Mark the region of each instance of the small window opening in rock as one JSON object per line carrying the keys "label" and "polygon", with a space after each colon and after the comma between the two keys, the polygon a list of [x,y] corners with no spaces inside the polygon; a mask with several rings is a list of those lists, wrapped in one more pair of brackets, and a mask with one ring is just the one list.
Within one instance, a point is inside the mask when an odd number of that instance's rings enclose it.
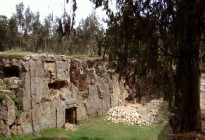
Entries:
{"label": "small window opening in rock", "polygon": [[5,77],[19,77],[20,76],[19,71],[19,67],[15,66],[11,66],[9,67],[5,67],[3,68],[4,76]]}
{"label": "small window opening in rock", "polygon": [[65,110],[65,123],[77,124],[77,116],[76,107],[71,107],[73,108],[69,108]]}
{"label": "small window opening in rock", "polygon": [[50,89],[60,89],[67,86],[69,84],[65,81],[56,81],[52,83],[48,83],[49,90]]}

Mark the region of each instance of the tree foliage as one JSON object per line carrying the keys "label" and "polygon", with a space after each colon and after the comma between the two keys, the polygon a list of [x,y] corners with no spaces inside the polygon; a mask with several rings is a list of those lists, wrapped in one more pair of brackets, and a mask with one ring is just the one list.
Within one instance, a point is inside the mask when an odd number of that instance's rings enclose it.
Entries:
{"label": "tree foliage", "polygon": [[109,0],[90,0],[97,6],[95,7],[103,6],[107,13],[108,17],[108,29],[106,33],[107,36],[109,60],[116,63],[117,69],[128,82],[136,82],[135,78],[129,78],[136,76],[150,76],[155,77],[153,81],[163,88],[163,90],[170,102],[170,106],[175,109],[175,119],[172,123],[172,126],[176,132],[200,131],[201,127],[200,120],[199,93],[199,79],[200,75],[199,68],[199,60],[202,32],[203,34],[203,22],[205,2],[201,0],[193,2],[182,0],[181,1],[175,0],[116,0],[114,11]]}
{"label": "tree foliage", "polygon": [[80,53],[87,54],[93,52],[96,54],[96,52],[98,45],[98,41],[102,38],[103,34],[103,30],[100,24],[99,24],[97,16],[94,14],[91,15],[84,20],[81,21],[80,25],[74,28],[75,20],[75,13],[77,6],[75,1],[71,1],[73,6],[73,11],[69,14],[64,10],[62,17],[53,17],[53,14],[49,14],[42,22],[40,19],[40,12],[33,13],[29,7],[25,8],[23,3],[16,4],[16,11],[11,18],[7,19],[7,17],[2,15],[0,18],[0,25],[1,23],[0,30],[0,45],[1,51],[12,49],[17,49],[22,51],[43,52],[47,52],[65,54]]}

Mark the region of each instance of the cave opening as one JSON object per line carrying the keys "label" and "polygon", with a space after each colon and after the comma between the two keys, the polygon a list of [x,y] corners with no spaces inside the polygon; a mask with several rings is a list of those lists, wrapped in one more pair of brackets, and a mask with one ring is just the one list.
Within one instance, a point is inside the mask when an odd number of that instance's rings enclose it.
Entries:
{"label": "cave opening", "polygon": [[15,66],[8,66],[10,67],[5,67],[3,68],[4,76],[5,77],[20,77],[20,74],[19,67]]}
{"label": "cave opening", "polygon": [[72,107],[72,108],[65,109],[65,123],[77,124],[77,113],[76,109],[78,109],[76,107]]}
{"label": "cave opening", "polygon": [[60,89],[67,86],[69,84],[65,81],[56,81],[52,83],[48,83],[48,84],[49,89],[54,89],[57,90],[55,89]]}

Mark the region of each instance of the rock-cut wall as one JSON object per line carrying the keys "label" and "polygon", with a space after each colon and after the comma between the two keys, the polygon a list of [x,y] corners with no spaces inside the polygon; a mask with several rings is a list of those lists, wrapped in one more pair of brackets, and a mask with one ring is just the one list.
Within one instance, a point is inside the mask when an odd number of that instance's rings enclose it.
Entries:
{"label": "rock-cut wall", "polygon": [[[61,56],[45,55],[30,55],[22,58],[10,57],[1,57],[0,60],[0,134],[7,136],[14,134],[25,134],[37,133],[46,128],[62,128],[66,122],[73,123],[78,123],[86,119],[90,116],[99,116],[104,114],[110,108],[124,103],[127,93],[123,85],[119,80],[117,75],[110,76],[103,65],[98,65],[94,68],[88,68],[88,64],[86,62],[76,59],[72,59],[62,55]],[[6,90],[4,84],[10,83]]]}

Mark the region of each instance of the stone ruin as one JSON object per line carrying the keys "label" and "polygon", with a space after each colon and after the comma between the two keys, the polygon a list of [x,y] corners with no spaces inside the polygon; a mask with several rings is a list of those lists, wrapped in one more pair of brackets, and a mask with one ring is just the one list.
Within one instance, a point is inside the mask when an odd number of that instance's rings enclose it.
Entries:
{"label": "stone ruin", "polygon": [[99,116],[104,114],[112,107],[123,104],[128,93],[126,91],[123,84],[119,79],[117,75],[110,75],[103,65],[98,66],[89,69],[87,62],[67,57],[63,55],[59,56],[47,55],[29,55],[24,57],[0,56],[0,79],[1,83],[6,77],[11,84],[10,88],[14,91],[14,99],[11,95],[11,91],[3,89],[3,87],[0,83],[0,95],[2,96],[0,99],[0,135],[9,136],[13,134],[33,134],[38,133],[42,130],[48,128],[60,128],[64,127],[65,123],[69,123],[76,124],[85,120],[91,116]]}

